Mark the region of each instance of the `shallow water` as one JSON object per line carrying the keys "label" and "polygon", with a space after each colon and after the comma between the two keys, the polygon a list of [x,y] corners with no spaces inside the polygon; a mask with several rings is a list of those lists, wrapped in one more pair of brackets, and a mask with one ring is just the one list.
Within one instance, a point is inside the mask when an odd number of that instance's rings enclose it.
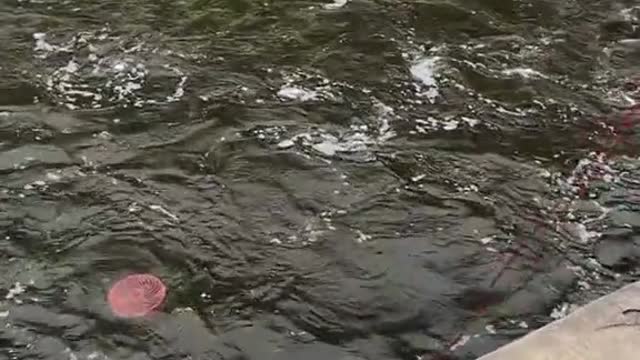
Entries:
{"label": "shallow water", "polygon": [[[381,1],[337,0],[333,2],[287,1],[10,0],[0,3],[0,222],[2,230],[0,270],[0,359],[472,359],[568,313],[580,304],[637,278],[640,193],[636,102],[640,97],[640,7],[632,1]],[[131,272],[150,272],[164,279],[170,292],[160,312],[142,320],[115,319],[105,301],[106,290],[119,278]]]}

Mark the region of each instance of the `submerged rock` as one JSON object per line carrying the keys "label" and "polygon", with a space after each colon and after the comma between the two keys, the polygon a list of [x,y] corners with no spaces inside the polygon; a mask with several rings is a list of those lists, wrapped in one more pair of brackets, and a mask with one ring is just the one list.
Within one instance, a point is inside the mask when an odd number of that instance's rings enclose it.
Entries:
{"label": "submerged rock", "polygon": [[10,171],[19,168],[24,168],[32,166],[34,164],[59,165],[69,165],[73,162],[68,154],[61,148],[51,145],[27,145],[8,151],[0,153],[0,171]]}
{"label": "submerged rock", "polygon": [[640,263],[640,245],[637,240],[639,239],[630,238],[626,239],[611,239],[600,241],[595,248],[595,254],[598,261],[604,266],[618,272],[628,271],[638,267]]}

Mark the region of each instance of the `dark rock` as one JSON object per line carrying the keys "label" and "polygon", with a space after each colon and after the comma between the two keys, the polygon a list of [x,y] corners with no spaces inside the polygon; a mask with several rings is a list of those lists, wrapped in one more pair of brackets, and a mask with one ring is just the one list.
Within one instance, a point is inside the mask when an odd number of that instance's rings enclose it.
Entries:
{"label": "dark rock", "polygon": [[224,347],[222,344],[196,312],[188,310],[167,315],[165,314],[159,314],[154,320],[154,324],[153,331],[162,338],[171,350],[171,353],[176,352],[194,359],[217,359],[221,358],[219,350]]}
{"label": "dark rock", "polygon": [[25,145],[0,154],[0,171],[11,171],[17,166],[25,166],[27,167],[33,164],[64,165],[68,165],[72,163],[72,160],[64,150],[52,145]]}
{"label": "dark rock", "polygon": [[63,360],[69,360],[71,353],[69,349],[64,343],[57,339],[52,337],[42,337],[34,341],[31,345],[28,352],[30,359]]}
{"label": "dark rock", "polygon": [[594,251],[598,262],[604,266],[618,272],[622,272],[630,270],[638,266],[640,258],[640,248],[637,242],[632,239],[634,238],[629,238],[625,239],[610,239],[602,240],[596,244]]}
{"label": "dark rock", "polygon": [[466,343],[453,351],[456,360],[475,360],[484,355],[514,340],[517,336],[498,334],[487,334],[471,337]]}
{"label": "dark rock", "polygon": [[327,359],[342,360],[354,360],[361,359],[338,347],[323,343],[316,342],[310,343],[302,343],[298,342],[292,337],[287,334],[279,333],[267,328],[257,325],[236,329],[222,335],[221,339],[227,347],[235,348],[241,351],[244,359],[253,360],[296,360],[300,359],[311,360],[323,360]]}
{"label": "dark rock", "polygon": [[499,307],[499,312],[504,316],[521,316],[527,314],[538,314],[543,313],[563,298],[570,286],[574,284],[577,278],[573,271],[567,268],[566,264],[560,264],[555,270],[549,273],[541,273],[536,275],[521,289],[514,294]]}
{"label": "dark rock", "polygon": [[430,352],[437,352],[444,351],[445,347],[443,343],[439,340],[425,334],[414,333],[400,335],[399,337],[400,343],[415,352],[421,353]]}
{"label": "dark rock", "polygon": [[621,239],[628,238],[634,234],[634,230],[629,228],[625,227],[623,228],[613,228],[607,229],[602,233],[601,240],[604,241],[614,239]]}
{"label": "dark rock", "polygon": [[506,295],[504,292],[489,288],[474,287],[470,287],[457,296],[455,299],[458,305],[467,310],[478,311],[488,307],[499,303],[503,301]]}
{"label": "dark rock", "polygon": [[11,308],[9,315],[9,319],[13,324],[34,325],[45,328],[53,328],[62,333],[65,338],[75,339],[85,336],[89,331],[93,329],[95,325],[95,321],[90,319],[85,319],[76,315],[56,313],[37,305],[25,305]]}
{"label": "dark rock", "polygon": [[619,228],[625,228],[630,226],[636,228],[640,227],[640,213],[636,212],[626,211],[614,211],[609,215],[609,219],[612,224],[612,227]]}
{"label": "dark rock", "polygon": [[388,340],[382,336],[371,336],[369,337],[356,339],[345,346],[347,348],[351,351],[354,351],[366,359],[387,360],[397,359],[398,357],[394,352],[391,347]]}

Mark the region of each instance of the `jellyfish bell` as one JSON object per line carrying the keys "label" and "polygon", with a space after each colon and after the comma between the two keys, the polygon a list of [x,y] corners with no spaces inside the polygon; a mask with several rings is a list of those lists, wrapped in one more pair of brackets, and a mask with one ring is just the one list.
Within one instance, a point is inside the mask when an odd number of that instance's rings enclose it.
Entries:
{"label": "jellyfish bell", "polygon": [[166,296],[166,287],[162,281],[154,275],[148,274],[133,274],[125,277],[116,282],[108,292],[107,299],[113,314],[122,318],[129,318],[142,317],[151,314],[163,304]]}

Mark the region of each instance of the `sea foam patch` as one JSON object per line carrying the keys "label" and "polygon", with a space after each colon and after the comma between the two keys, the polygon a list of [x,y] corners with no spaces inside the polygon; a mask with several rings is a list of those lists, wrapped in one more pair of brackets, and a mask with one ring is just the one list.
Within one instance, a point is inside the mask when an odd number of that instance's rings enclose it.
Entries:
{"label": "sea foam patch", "polygon": [[158,104],[179,101],[184,95],[188,77],[178,66],[179,61],[171,52],[161,51],[140,40],[132,45],[130,40],[119,36],[113,35],[107,27],[99,30],[79,32],[70,36],[66,35],[55,36],[40,32],[33,34],[34,44],[33,51],[41,69],[40,73],[36,75],[46,89],[47,95],[52,101],[69,109],[96,109],[112,106],[131,106],[140,107],[146,104]]}

